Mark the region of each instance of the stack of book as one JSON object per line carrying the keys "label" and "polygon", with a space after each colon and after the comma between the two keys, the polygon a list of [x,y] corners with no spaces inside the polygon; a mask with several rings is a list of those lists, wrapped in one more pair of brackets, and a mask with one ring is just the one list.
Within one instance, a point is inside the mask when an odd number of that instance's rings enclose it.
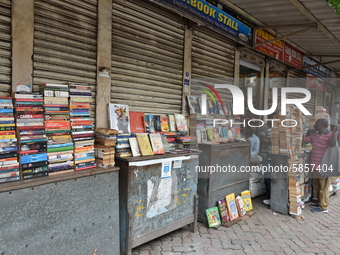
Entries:
{"label": "stack of book", "polygon": [[90,116],[90,104],[92,96],[91,89],[89,85],[77,84],[69,84],[70,92],[70,113],[71,117],[72,137],[74,144],[75,170],[82,170],[90,168],[96,167],[94,148],[94,139],[93,122]]}
{"label": "stack of book", "polygon": [[117,139],[116,133],[117,135],[118,131],[117,130],[102,128],[97,128],[95,131],[95,143],[94,147],[95,153],[96,163],[98,167],[105,167],[114,166],[115,164],[115,147]]}
{"label": "stack of book", "polygon": [[68,101],[69,92],[68,85],[62,84],[40,84],[40,91],[44,92],[45,122],[45,128],[47,137],[48,166],[50,175],[61,173],[72,172],[74,167],[73,149],[74,147],[72,139],[70,134],[71,130],[70,119],[70,115]]}
{"label": "stack of book", "polygon": [[[280,150],[279,135],[279,123],[278,121],[274,121],[271,129],[272,137],[272,154],[280,154]],[[274,119],[278,119],[279,117],[280,116],[275,116]]]}
{"label": "stack of book", "polygon": [[47,145],[44,122],[44,109],[43,107],[44,101],[42,93],[31,93],[17,92],[15,95],[15,103],[17,132],[19,140],[19,148],[20,160],[22,175],[22,179],[28,179],[37,177],[48,176],[47,155]]}
{"label": "stack of book", "polygon": [[331,177],[331,183],[333,192],[336,193],[340,191],[340,177]]}
{"label": "stack of book", "polygon": [[303,133],[303,121],[302,116],[303,118],[302,112],[300,110],[296,110],[295,120],[297,121],[297,127],[296,125],[294,132],[295,130],[296,147],[296,153],[298,153],[302,151],[302,147]]}
{"label": "stack of book", "polygon": [[13,103],[11,97],[0,97],[0,183],[20,180],[20,175],[18,159],[18,153],[17,140],[15,132],[15,124],[13,110]]}
{"label": "stack of book", "polygon": [[322,106],[316,106],[316,112],[315,116],[316,120],[321,118],[326,119],[327,119],[330,124],[330,117],[328,113],[327,112],[326,108],[325,108]]}
{"label": "stack of book", "polygon": [[297,170],[296,168],[301,163],[297,160],[290,159],[289,161],[288,159],[289,168],[290,170],[288,174],[288,180],[289,200],[289,208],[290,214],[296,215],[298,216],[302,214],[302,209],[303,203],[301,197],[301,189],[300,182],[301,178],[300,174]]}
{"label": "stack of book", "polygon": [[121,133],[116,135],[117,137],[117,142],[115,148],[115,155],[118,157],[127,157],[132,156],[132,153],[129,141],[129,138],[133,138],[135,137],[134,134],[128,133]]}

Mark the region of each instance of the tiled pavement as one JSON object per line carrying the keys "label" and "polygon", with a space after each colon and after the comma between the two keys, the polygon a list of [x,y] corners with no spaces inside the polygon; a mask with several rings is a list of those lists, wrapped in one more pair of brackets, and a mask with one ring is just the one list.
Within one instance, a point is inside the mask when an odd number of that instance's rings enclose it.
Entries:
{"label": "tiled pavement", "polygon": [[257,254],[261,255],[278,254],[286,255],[293,254],[340,254],[340,194],[331,197],[329,211],[328,213],[317,214],[310,211],[308,204],[303,211],[304,218],[299,220],[287,215],[284,215],[270,211],[268,206],[264,205],[261,198],[255,198],[253,202],[256,213],[251,217],[238,224],[234,224],[231,228],[221,227],[217,229],[209,229],[204,225],[199,223],[197,233],[191,233],[189,227],[185,227],[135,248],[132,253],[135,255],[169,255],[192,254],[196,255],[211,254],[222,255],[233,254],[248,254],[252,255]]}

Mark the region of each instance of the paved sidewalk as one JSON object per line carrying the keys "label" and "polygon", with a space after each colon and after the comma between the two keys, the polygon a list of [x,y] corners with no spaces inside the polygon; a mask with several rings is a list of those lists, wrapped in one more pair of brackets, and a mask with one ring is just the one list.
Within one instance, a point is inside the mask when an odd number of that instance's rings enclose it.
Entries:
{"label": "paved sidewalk", "polygon": [[253,216],[238,224],[236,224],[229,228],[221,227],[217,229],[209,229],[204,225],[199,223],[197,233],[191,233],[188,227],[185,227],[142,245],[133,249],[133,255],[169,255],[192,254],[196,255],[211,254],[221,255],[234,254],[264,255],[268,254],[280,254],[284,255],[295,254],[340,254],[340,194],[334,195],[330,198],[330,205],[328,213],[317,214],[310,211],[308,204],[303,211],[304,219],[297,220],[290,216],[272,212],[268,207],[262,203],[262,198],[255,198],[253,202],[256,212]]}

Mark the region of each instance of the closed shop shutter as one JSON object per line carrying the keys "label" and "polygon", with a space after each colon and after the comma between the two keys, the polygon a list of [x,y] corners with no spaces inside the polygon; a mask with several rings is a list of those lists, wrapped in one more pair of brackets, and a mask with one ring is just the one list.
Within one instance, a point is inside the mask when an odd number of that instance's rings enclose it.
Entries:
{"label": "closed shop shutter", "polygon": [[[306,88],[306,73],[300,70],[296,69],[292,69],[289,73],[289,82],[288,86],[291,87],[299,87]],[[316,94],[316,90],[314,89],[308,89],[311,93],[311,98],[308,102],[303,104],[309,112],[310,112],[313,116],[315,112]],[[303,98],[304,96],[305,95],[299,94],[294,94],[290,93],[287,98]]]}
{"label": "closed shop shutter", "polygon": [[87,84],[91,86],[93,99],[91,105],[91,115],[94,119],[95,112],[97,55],[97,0],[70,0],[66,1],[52,0],[35,0],[34,29],[34,45],[33,68],[33,91],[39,91],[38,85],[42,83],[66,83],[71,82],[81,84]]}
{"label": "closed shop shutter", "polygon": [[11,37],[11,0],[0,0],[0,96],[10,96],[11,92],[11,54],[12,50]]}
{"label": "closed shop shutter", "polygon": [[[203,93],[196,87],[203,87],[202,82],[212,86],[215,84],[233,84],[235,51],[233,42],[227,38],[206,28],[194,26],[193,31],[192,54],[192,84],[191,95],[199,95]],[[232,95],[228,89],[216,89],[220,96],[223,102],[232,102]]]}
{"label": "closed shop shutter", "polygon": [[317,105],[319,106],[323,106],[324,104],[324,91],[316,91],[317,97]]}
{"label": "closed shop shutter", "polygon": [[183,51],[184,37],[184,28],[185,20],[176,14],[162,8],[147,1],[137,0],[131,1],[113,0],[112,58],[111,77],[112,78],[111,95],[111,102],[114,103],[130,105],[128,110],[162,114],[169,113],[180,113],[182,104]]}

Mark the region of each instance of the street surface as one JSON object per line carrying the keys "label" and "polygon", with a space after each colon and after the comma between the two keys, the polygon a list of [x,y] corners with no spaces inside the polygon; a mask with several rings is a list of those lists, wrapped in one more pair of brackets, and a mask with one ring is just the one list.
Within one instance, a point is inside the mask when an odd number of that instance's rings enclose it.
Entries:
{"label": "street surface", "polygon": [[313,213],[308,203],[303,211],[304,218],[299,220],[287,215],[283,215],[269,210],[269,207],[262,203],[263,197],[255,198],[253,202],[254,209],[256,213],[239,224],[235,224],[228,228],[222,226],[217,229],[209,229],[204,225],[198,222],[198,231],[191,233],[189,227],[185,227],[142,245],[133,249],[133,255],[177,255],[184,254],[203,255],[207,254],[224,255],[230,254],[234,255],[243,254],[252,255],[256,254],[263,255],[277,254],[279,255],[302,254],[308,255],[309,254],[340,254],[340,194],[330,196],[330,205],[328,213]]}

